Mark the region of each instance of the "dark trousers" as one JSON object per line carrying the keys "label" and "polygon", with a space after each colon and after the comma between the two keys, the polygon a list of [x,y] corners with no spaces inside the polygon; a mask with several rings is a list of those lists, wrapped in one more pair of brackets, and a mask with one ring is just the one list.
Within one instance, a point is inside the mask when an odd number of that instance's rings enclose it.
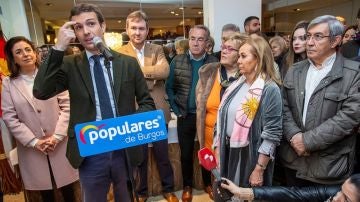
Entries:
{"label": "dark trousers", "polygon": [[[163,193],[168,193],[174,191],[174,177],[173,170],[170,163],[169,159],[168,150],[168,143],[167,139],[151,143],[154,146],[152,147],[154,156],[156,161],[162,185],[162,189]],[[137,191],[139,195],[143,196],[147,196],[148,186],[147,182],[148,160],[148,143],[143,146],[143,160],[139,167],[140,183]]]}
{"label": "dark trousers", "polygon": [[203,182],[205,187],[208,186],[212,186],[211,181],[211,172],[207,170],[202,167],[201,168]]}
{"label": "dark trousers", "polygon": [[[62,194],[63,198],[65,202],[71,202],[75,201],[74,189],[73,188],[73,183],[70,184],[65,186],[64,186],[60,188],[59,189]],[[55,200],[55,194],[54,190],[41,190],[40,192],[43,202],[54,202]]]}
{"label": "dark trousers", "polygon": [[[72,184],[69,184],[60,188],[59,189],[62,194],[64,201],[68,202],[72,202],[75,201],[74,187],[73,186],[74,183],[70,183]],[[41,190],[40,192],[43,202],[54,202],[55,200],[55,193],[53,189],[49,189],[51,190]],[[47,160],[49,168],[52,184],[56,187],[55,181],[52,169],[51,168],[49,157],[50,156],[47,156]]]}
{"label": "dark trousers", "polygon": [[193,158],[194,144],[194,140],[196,133],[196,114],[189,114],[184,118],[178,118],[177,123],[177,128],[179,144],[181,152],[181,164],[183,180],[183,187],[188,186],[192,187],[193,181]]}
{"label": "dark trousers", "polygon": [[118,150],[109,152],[92,156],[86,157],[81,165],[79,169],[80,184],[82,189],[83,197],[83,202],[107,202],[107,194],[109,190],[111,182],[113,185],[113,191],[115,202],[127,202],[131,201],[130,196],[128,189],[127,183],[128,179],[128,175],[127,168],[125,162],[125,154],[124,150]]}

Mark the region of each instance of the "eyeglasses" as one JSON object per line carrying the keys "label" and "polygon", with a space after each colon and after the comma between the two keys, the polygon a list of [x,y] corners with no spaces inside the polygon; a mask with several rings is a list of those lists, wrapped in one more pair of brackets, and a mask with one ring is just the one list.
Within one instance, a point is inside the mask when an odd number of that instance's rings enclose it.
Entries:
{"label": "eyeglasses", "polygon": [[221,45],[221,51],[225,51],[226,49],[227,52],[231,52],[235,51],[238,52],[238,49],[236,49],[230,46]]}
{"label": "eyeglasses", "polygon": [[312,35],[309,33],[307,33],[306,36],[306,41],[310,41],[312,37],[315,41],[320,41],[324,38],[329,37],[331,36],[329,35],[326,36],[320,33],[315,33],[317,34]]}

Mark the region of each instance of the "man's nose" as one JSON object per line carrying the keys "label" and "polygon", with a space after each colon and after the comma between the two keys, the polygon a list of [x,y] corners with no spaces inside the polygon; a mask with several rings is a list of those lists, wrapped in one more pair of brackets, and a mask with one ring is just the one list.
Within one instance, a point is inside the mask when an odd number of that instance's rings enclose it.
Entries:
{"label": "man's nose", "polygon": [[83,27],[84,33],[85,34],[89,34],[90,33],[90,29],[86,26]]}

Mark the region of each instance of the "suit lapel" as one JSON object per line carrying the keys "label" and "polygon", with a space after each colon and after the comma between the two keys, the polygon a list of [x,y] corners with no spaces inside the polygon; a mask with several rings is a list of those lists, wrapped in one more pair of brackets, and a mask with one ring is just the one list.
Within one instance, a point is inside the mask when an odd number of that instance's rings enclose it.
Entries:
{"label": "suit lapel", "polygon": [[137,55],[135,51],[130,43],[129,42],[126,46],[125,44],[125,49],[124,49],[126,53],[126,55],[128,55],[137,59]]}
{"label": "suit lapel", "polygon": [[123,69],[119,55],[112,51],[113,57],[114,55],[114,59],[112,62],[113,75],[114,85],[114,91],[117,102],[120,98],[119,99],[120,92],[122,79],[123,73]]}
{"label": "suit lapel", "polygon": [[29,103],[33,108],[36,112],[35,103],[33,99],[33,96],[29,94],[27,89],[26,88],[24,83],[23,83],[21,78],[19,76],[18,78],[11,80],[11,81],[15,87],[16,87],[19,92]]}
{"label": "suit lapel", "polygon": [[152,52],[153,54],[152,48],[150,44],[145,43],[144,50],[144,65],[147,66],[151,66],[152,64]]}
{"label": "suit lapel", "polygon": [[94,89],[91,76],[90,65],[86,55],[86,52],[84,51],[77,61],[77,65],[76,66],[78,69],[80,73],[80,75],[89,93],[93,103],[95,104],[95,98]]}

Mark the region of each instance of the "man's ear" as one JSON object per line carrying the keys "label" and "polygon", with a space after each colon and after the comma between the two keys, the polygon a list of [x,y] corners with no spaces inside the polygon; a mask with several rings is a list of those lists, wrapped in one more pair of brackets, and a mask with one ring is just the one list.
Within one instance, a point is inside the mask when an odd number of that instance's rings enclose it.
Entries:
{"label": "man's ear", "polygon": [[335,39],[332,43],[331,41],[331,48],[334,48],[341,45],[342,40],[342,36],[341,35],[337,35],[336,37],[335,35]]}

